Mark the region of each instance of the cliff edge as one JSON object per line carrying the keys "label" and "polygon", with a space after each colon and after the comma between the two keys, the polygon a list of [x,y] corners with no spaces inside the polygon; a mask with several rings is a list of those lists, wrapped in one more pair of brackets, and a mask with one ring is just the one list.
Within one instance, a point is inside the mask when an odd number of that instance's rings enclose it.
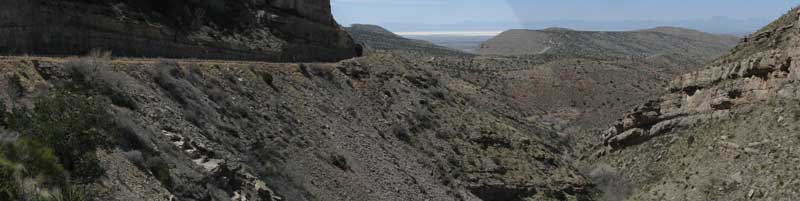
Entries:
{"label": "cliff edge", "polygon": [[93,49],[111,50],[115,55],[139,57],[154,57],[288,61],[336,61],[358,56],[357,46],[352,39],[333,19],[329,1],[295,0],[261,1],[230,1],[212,0],[194,1],[180,0],[158,1],[100,0],[80,0],[76,1],[56,0],[7,0],[0,7],[0,54],[72,55],[86,53]]}

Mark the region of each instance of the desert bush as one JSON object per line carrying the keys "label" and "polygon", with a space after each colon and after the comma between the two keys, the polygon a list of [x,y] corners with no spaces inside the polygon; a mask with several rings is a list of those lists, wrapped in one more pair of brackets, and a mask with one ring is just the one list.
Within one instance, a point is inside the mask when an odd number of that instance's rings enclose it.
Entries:
{"label": "desert bush", "polygon": [[112,144],[124,150],[139,150],[149,152],[154,152],[155,150],[147,144],[148,139],[147,134],[153,132],[132,121],[133,118],[127,114],[118,112],[114,117],[109,117],[109,124],[105,129],[108,135],[113,138],[107,140]]}
{"label": "desert bush", "polygon": [[0,200],[19,200],[21,192],[18,181],[17,172],[16,174],[18,168],[16,164],[9,161],[0,154]]}
{"label": "desert bush", "polygon": [[146,168],[150,171],[155,178],[161,182],[161,184],[168,188],[172,188],[174,186],[174,182],[170,174],[170,167],[168,163],[163,159],[159,157],[149,157],[145,163]]}
{"label": "desert bush", "polygon": [[266,72],[256,72],[257,75],[260,76],[263,81],[267,84],[274,90],[277,92],[280,92],[279,88],[275,85],[273,76],[270,73]]}
{"label": "desert bush", "polygon": [[331,164],[344,171],[348,171],[350,170],[350,166],[347,160],[344,156],[337,154],[333,154],[331,157]]}
{"label": "desert bush", "polygon": [[86,179],[93,179],[101,175],[102,171],[93,152],[98,148],[110,145],[107,140],[114,138],[102,134],[101,129],[105,122],[105,113],[102,106],[104,104],[100,99],[62,92],[35,100],[35,108],[31,110],[16,107],[12,113],[8,114],[7,123],[9,129],[22,133],[24,138],[39,141],[53,150],[59,150],[56,154],[61,164],[75,176]]}
{"label": "desert bush", "polygon": [[401,125],[396,125],[392,127],[392,133],[400,140],[407,143],[412,143],[412,136],[410,135],[410,131],[405,127]]}
{"label": "desert bush", "polygon": [[18,163],[25,168],[25,174],[21,176],[32,177],[45,177],[47,181],[58,184],[65,182],[64,180],[66,172],[59,162],[53,150],[38,142],[30,140],[19,140],[12,143],[5,143],[0,146],[0,151],[7,162],[13,162]]}
{"label": "desert bush", "polygon": [[335,81],[335,74],[336,69],[332,68],[329,68],[325,66],[312,64],[301,64],[300,63],[299,68],[301,72],[304,76],[305,77],[309,79],[313,79],[313,77],[321,77],[328,81],[332,81],[331,82]]}
{"label": "desert bush", "polygon": [[210,99],[215,102],[219,104],[220,103],[224,103],[224,102],[229,96],[229,94],[220,88],[216,87],[215,87],[208,90],[207,89],[207,93]]}
{"label": "desert bush", "polygon": [[170,175],[170,167],[168,163],[156,153],[151,151],[143,153],[143,152],[136,150],[133,150],[122,153],[124,157],[138,168],[144,172],[149,172],[166,187],[171,188],[174,183],[172,178]]}
{"label": "desert bush", "polygon": [[299,68],[301,72],[301,74],[305,77],[312,80],[313,76],[309,70],[309,67],[305,64],[301,64],[303,63],[299,64]]}
{"label": "desert bush", "polygon": [[144,156],[141,151],[135,150],[130,150],[132,151],[123,152],[122,155],[129,161],[133,164],[141,169],[141,168],[145,167],[145,161]]}
{"label": "desert bush", "polygon": [[440,100],[447,100],[447,99],[450,95],[449,96],[449,91],[445,88],[434,88],[430,90],[429,91],[430,95]]}
{"label": "desert bush", "polygon": [[84,57],[82,58],[72,59],[65,63],[68,74],[73,81],[68,88],[74,91],[78,91],[84,93],[97,93],[109,97],[113,104],[129,108],[135,110],[138,106],[133,98],[128,92],[134,86],[137,81],[126,74],[121,72],[113,71],[111,66],[107,63],[105,59],[98,59],[95,57]]}
{"label": "desert bush", "polygon": [[157,84],[163,89],[167,91],[170,96],[181,104],[185,106],[190,104],[197,103],[202,96],[202,92],[185,79],[186,75],[182,70],[177,67],[177,64],[165,62],[158,64],[154,71],[150,71],[154,77]]}
{"label": "desert bush", "polygon": [[[55,156],[54,151],[45,145],[32,140],[20,140],[13,142],[3,142],[0,146],[0,200],[37,200],[48,201],[52,200],[57,201],[81,201],[86,200],[86,196],[82,192],[73,188],[69,182],[67,174],[63,167],[59,164],[59,160]],[[22,185],[23,181],[30,182],[36,182],[36,185]],[[41,192],[51,192],[46,195]]]}
{"label": "desert bush", "polygon": [[[0,100],[0,121],[5,128],[19,136],[0,141],[0,200],[54,200],[79,201],[87,199],[82,191],[71,188],[71,184],[89,182],[105,174],[95,154],[97,149],[120,145],[124,147],[140,149],[145,144],[143,140],[137,137],[137,133],[143,132],[142,128],[136,126],[133,122],[110,118],[105,106],[112,102],[123,103],[130,99],[123,94],[132,79],[125,74],[112,71],[102,62],[92,59],[77,59],[68,63],[68,74],[73,81],[60,85],[50,94],[35,98],[31,108],[20,106],[12,107],[8,111],[4,103]],[[44,189],[22,189],[29,185],[20,185],[22,180],[37,182],[37,188],[44,187]],[[50,192],[51,196],[37,195],[41,192]],[[134,104],[122,104],[134,108]]]}
{"label": "desert bush", "polygon": [[144,172],[149,172],[158,180],[164,185],[169,188],[173,186],[173,181],[170,175],[170,167],[168,163],[155,153],[142,153],[141,151],[133,150],[122,153],[125,158],[136,166],[136,167]]}
{"label": "desert bush", "polygon": [[199,85],[202,84],[197,72],[186,72],[180,68],[174,63],[162,63],[157,66],[156,70],[150,72],[159,86],[166,91],[169,96],[183,107],[184,118],[199,128],[207,128],[212,125],[221,126],[226,125],[220,121],[219,115],[215,110],[205,99],[207,95],[188,80],[195,80],[195,83]]}
{"label": "desert bush", "polygon": [[436,117],[433,112],[432,112],[427,109],[420,107],[419,107],[414,110],[413,116],[413,120],[414,126],[411,130],[413,132],[419,132],[423,130],[429,129],[433,129],[436,125]]}
{"label": "desert bush", "polygon": [[88,200],[86,194],[84,194],[84,190],[73,187],[73,186],[68,185],[63,187],[55,194],[40,200],[47,201],[83,201]]}
{"label": "desert bush", "polygon": [[434,134],[437,139],[446,140],[448,140],[454,137],[454,135],[452,131],[448,130],[436,130],[435,134]]}

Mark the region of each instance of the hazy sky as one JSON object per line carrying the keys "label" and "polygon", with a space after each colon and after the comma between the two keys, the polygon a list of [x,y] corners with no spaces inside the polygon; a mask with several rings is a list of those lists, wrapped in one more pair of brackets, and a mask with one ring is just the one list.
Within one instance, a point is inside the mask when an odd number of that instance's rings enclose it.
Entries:
{"label": "hazy sky", "polygon": [[[398,24],[411,25],[461,24],[467,27],[471,24],[482,24],[493,23],[502,24],[502,27],[515,28],[540,22],[567,21],[609,22],[642,21],[654,21],[665,22],[709,19],[715,17],[737,20],[755,20],[768,21],[778,17],[800,3],[796,0],[332,0],[334,15],[341,24],[362,23],[401,27],[408,30],[410,26],[398,26]],[[445,29],[456,29],[461,26],[445,27]]]}

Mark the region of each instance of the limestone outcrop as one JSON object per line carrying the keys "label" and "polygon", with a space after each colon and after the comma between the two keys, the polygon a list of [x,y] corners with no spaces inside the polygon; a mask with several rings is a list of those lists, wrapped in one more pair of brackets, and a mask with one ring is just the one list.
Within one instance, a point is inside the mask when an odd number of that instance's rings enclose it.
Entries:
{"label": "limestone outcrop", "polygon": [[[796,60],[800,55],[800,51],[789,45],[779,45],[778,40],[783,44],[790,44],[797,40],[795,36],[800,26],[796,20],[773,28],[767,28],[746,39],[732,54],[725,57],[703,70],[682,75],[672,81],[670,85],[670,93],[658,99],[638,107],[618,121],[603,134],[604,141],[603,145],[612,150],[616,150],[639,143],[668,132],[675,127],[688,126],[712,119],[723,119],[727,116],[727,111],[739,105],[750,104],[770,99],[798,99],[800,95],[800,90],[794,83],[800,79],[799,71],[800,67]],[[742,52],[757,47],[770,49],[745,55]],[[794,16],[799,14],[789,14]]]}
{"label": "limestone outcrop", "polygon": [[115,55],[144,57],[262,60],[275,61],[336,61],[357,56],[356,45],[350,37],[333,19],[328,1],[291,0],[271,1],[185,1],[181,0],[159,1],[91,0],[70,1],[61,0],[7,0],[0,7],[0,54],[62,55],[84,54],[94,49],[111,50]]}
{"label": "limestone outcrop", "polygon": [[[703,70],[682,75],[672,81],[667,94],[637,108],[612,125],[604,134],[593,157],[588,157],[586,161],[606,170],[607,174],[598,178],[615,180],[603,187],[604,194],[616,196],[614,200],[783,200],[798,196],[797,188],[800,178],[797,173],[799,136],[800,126],[800,63],[798,59],[800,55],[800,9],[795,8],[786,15],[745,39],[727,55],[710,64]],[[618,186],[631,186],[620,191]],[[604,168],[605,164],[610,164],[611,168]]]}

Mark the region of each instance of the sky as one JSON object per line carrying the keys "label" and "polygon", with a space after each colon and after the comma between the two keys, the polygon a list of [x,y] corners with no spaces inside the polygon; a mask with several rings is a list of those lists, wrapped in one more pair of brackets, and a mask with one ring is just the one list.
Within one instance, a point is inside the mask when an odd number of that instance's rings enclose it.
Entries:
{"label": "sky", "polygon": [[800,4],[799,0],[331,0],[334,16],[344,26],[355,23],[380,25],[397,32],[444,31],[493,31],[517,28],[545,28],[554,26],[586,30],[597,30],[604,29],[617,30],[647,28],[651,26],[681,26],[689,28],[705,29],[710,32],[738,32],[756,29],[775,19]]}

